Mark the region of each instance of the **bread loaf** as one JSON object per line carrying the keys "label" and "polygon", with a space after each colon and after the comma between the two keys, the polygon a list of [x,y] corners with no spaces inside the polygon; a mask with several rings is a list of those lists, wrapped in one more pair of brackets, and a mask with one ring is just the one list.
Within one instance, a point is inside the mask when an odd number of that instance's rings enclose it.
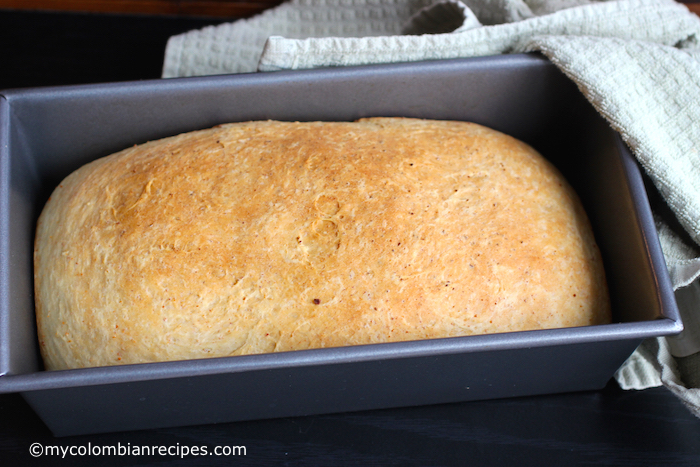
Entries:
{"label": "bread loaf", "polygon": [[38,221],[35,249],[36,312],[40,347],[47,370],[226,356],[502,332],[589,325],[610,322],[610,307],[601,257],[579,199],[557,170],[528,145],[501,133],[472,123],[392,118],[370,118],[351,123],[293,123],[268,121],[227,124],[142,144],[89,163],[66,178],[53,192]]}

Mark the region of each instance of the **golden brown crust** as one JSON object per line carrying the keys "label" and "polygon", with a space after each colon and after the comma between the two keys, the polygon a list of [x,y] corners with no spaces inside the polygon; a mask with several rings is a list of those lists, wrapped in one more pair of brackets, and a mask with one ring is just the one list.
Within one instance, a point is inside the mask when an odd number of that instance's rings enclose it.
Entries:
{"label": "golden brown crust", "polygon": [[253,122],[224,125],[140,145],[95,161],[72,174],[56,189],[40,217],[35,248],[36,302],[40,345],[47,369],[56,369],[221,356],[604,323],[611,319],[602,261],[580,202],[560,174],[528,145],[500,133],[472,123],[380,118],[351,123],[305,123]]}

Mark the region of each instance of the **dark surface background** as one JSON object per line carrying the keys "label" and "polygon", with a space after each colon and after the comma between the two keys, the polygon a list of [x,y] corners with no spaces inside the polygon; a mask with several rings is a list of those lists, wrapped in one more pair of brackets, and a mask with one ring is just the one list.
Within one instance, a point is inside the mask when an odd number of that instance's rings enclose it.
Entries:
{"label": "dark surface background", "polygon": [[[700,423],[664,387],[641,391],[623,391],[612,383],[601,391],[419,407],[178,428],[60,438],[54,438],[19,395],[0,395],[0,464],[6,466],[70,465],[83,466],[209,466],[232,465],[332,466],[341,465],[376,466],[555,466],[590,465],[615,466],[700,466]],[[129,445],[196,446],[246,446],[246,456],[189,456],[181,459],[177,456],[77,456],[32,458],[28,452],[32,443],[64,447]]]}
{"label": "dark surface background", "polygon": [[[604,390],[590,392],[353,413],[63,438],[55,438],[18,394],[0,395],[0,466],[68,465],[89,466],[276,465],[295,466],[360,465],[364,466],[397,465],[444,466],[519,465],[700,466],[700,422],[664,387],[641,391],[623,391],[612,381]],[[92,83],[160,78],[165,42],[172,35],[227,20],[168,16],[140,16],[0,11],[0,88]],[[112,456],[30,457],[29,449],[33,442],[64,447],[124,445],[201,446],[246,446],[246,456]]]}
{"label": "dark surface background", "polygon": [[166,42],[170,36],[227,21],[222,18],[196,18],[177,16],[161,16],[72,13],[27,12],[0,9],[0,89],[54,85],[78,84],[136,80],[160,78]]}

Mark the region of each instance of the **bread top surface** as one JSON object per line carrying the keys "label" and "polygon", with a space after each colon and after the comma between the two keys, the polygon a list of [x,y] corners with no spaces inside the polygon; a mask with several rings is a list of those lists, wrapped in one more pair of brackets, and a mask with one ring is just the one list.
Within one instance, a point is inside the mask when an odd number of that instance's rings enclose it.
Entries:
{"label": "bread top surface", "polygon": [[509,136],[472,123],[372,117],[352,123],[249,122],[223,125],[136,146],[86,165],[67,177],[54,191],[38,222],[35,250],[36,309],[40,346],[47,370],[210,357],[608,323],[611,317],[602,260],[578,197],[554,167],[529,146]]}

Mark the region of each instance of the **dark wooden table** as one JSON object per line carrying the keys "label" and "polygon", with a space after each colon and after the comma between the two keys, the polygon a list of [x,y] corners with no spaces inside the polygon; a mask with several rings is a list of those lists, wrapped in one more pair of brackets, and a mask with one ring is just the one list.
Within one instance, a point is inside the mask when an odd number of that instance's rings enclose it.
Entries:
{"label": "dark wooden table", "polygon": [[[311,466],[562,466],[589,465],[642,467],[675,466],[697,467],[700,463],[700,422],[663,388],[634,392],[623,391],[612,384],[601,391],[331,415],[326,415],[64,438],[54,438],[18,395],[0,395],[0,465],[7,466],[190,466],[256,465]],[[176,455],[152,456],[46,456],[31,458],[29,450],[32,443],[78,449],[94,446],[207,446],[211,452],[217,446],[245,446],[246,456],[188,456],[181,459]]]}
{"label": "dark wooden table", "polygon": [[[289,466],[374,465],[467,466],[502,465],[508,466],[593,465],[618,466],[700,466],[700,421],[663,387],[642,391],[623,391],[612,381],[605,389],[592,392],[307,417],[63,438],[54,438],[19,395],[0,395],[0,466],[69,465],[85,466],[282,465]],[[39,13],[0,10],[0,88],[154,79],[160,76],[164,48],[168,36],[225,20],[171,16],[141,16]],[[30,456],[30,446],[35,443],[77,451],[96,446],[163,446],[178,449],[173,455],[139,456]],[[197,446],[216,447],[245,446],[245,456],[177,456],[183,449]]]}

